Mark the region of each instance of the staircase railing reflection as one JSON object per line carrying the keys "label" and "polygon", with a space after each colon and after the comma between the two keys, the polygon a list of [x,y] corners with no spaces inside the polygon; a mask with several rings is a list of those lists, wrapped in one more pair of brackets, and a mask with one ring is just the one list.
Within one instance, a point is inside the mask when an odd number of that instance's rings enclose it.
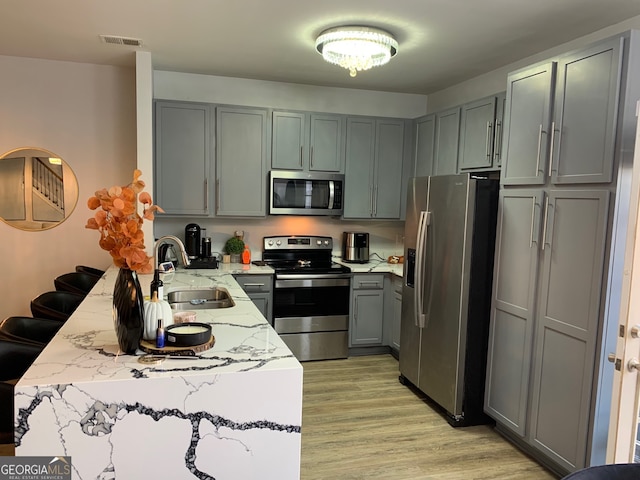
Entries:
{"label": "staircase railing reflection", "polygon": [[34,189],[55,208],[63,214],[65,209],[64,202],[64,188],[62,176],[56,172],[46,163],[37,157],[33,157],[32,172],[33,181],[32,182]]}

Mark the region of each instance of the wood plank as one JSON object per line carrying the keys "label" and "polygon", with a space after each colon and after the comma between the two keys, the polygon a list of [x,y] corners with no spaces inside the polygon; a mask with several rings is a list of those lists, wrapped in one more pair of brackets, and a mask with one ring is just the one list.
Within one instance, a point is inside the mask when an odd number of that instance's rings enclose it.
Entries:
{"label": "wood plank", "polygon": [[488,425],[459,428],[452,428],[440,413],[430,406],[427,399],[399,383],[398,363],[390,354],[335,360],[303,363],[304,373],[301,480],[339,479],[432,480],[474,479],[479,480],[544,480],[558,478],[503,438]]}

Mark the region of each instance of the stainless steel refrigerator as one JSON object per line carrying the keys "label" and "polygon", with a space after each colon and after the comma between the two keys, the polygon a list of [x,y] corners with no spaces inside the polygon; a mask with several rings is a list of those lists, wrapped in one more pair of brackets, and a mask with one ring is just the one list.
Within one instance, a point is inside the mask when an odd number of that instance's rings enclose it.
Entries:
{"label": "stainless steel refrigerator", "polygon": [[499,182],[495,179],[481,178],[468,174],[411,178],[409,182],[405,229],[405,258],[400,345],[400,382],[416,387],[436,403],[451,425],[462,426],[486,423],[490,420],[483,414],[483,403],[491,295]]}

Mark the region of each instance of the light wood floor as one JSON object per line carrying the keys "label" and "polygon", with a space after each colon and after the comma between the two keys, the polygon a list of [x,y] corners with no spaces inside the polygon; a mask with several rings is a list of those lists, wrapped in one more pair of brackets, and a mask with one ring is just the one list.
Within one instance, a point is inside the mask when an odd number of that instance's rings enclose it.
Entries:
{"label": "light wood floor", "polygon": [[304,363],[304,391],[302,437],[301,480],[351,479],[382,480],[507,480],[544,480],[558,478],[506,441],[489,426],[479,426],[459,428],[450,427],[446,420],[411,390],[398,382],[398,363],[391,355],[377,355],[338,360]]}

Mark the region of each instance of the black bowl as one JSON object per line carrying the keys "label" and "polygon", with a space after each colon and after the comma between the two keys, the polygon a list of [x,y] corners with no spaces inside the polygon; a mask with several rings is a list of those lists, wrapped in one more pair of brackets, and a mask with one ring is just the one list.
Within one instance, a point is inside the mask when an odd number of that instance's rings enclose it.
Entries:
{"label": "black bowl", "polygon": [[211,325],[203,323],[194,322],[192,323],[186,323],[170,325],[165,328],[165,346],[180,347],[196,346],[207,343],[211,338],[212,332]]}

